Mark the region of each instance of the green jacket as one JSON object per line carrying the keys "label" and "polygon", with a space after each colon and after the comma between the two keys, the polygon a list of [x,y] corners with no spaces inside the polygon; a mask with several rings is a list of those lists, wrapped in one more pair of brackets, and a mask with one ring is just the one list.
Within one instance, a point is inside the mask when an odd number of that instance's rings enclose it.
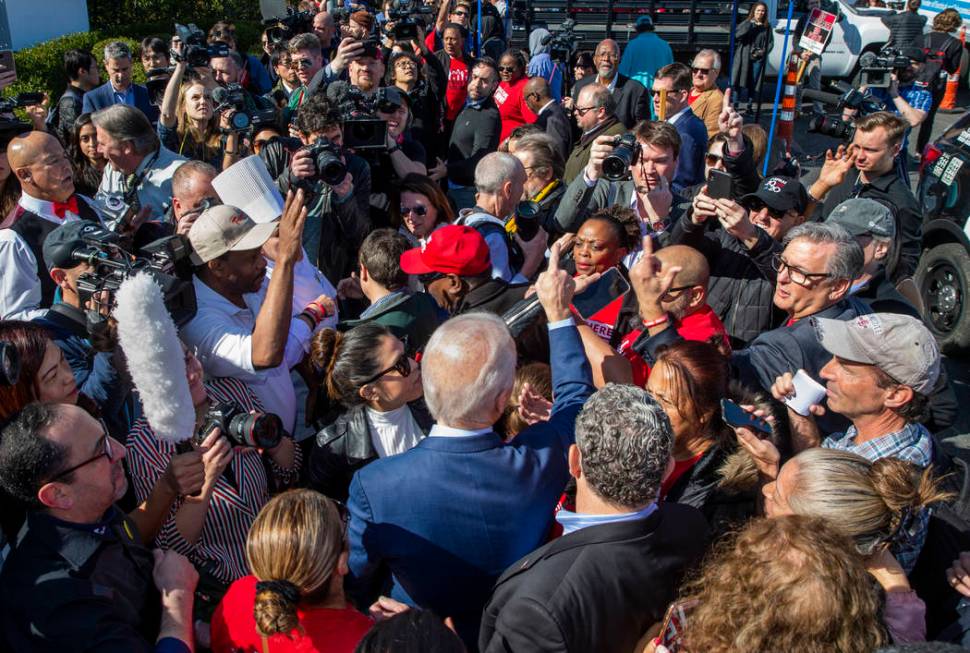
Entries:
{"label": "green jacket", "polygon": [[398,291],[380,301],[380,305],[374,313],[356,320],[342,321],[337,328],[343,332],[358,325],[369,322],[376,322],[390,329],[398,339],[406,339],[406,350],[410,354],[423,349],[432,333],[443,320],[443,315],[436,302],[429,294],[421,292],[410,294]]}

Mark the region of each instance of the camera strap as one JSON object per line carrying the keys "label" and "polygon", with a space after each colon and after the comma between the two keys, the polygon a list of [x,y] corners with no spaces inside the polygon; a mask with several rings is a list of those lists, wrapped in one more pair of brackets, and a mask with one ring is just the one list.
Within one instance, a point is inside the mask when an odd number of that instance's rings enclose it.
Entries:
{"label": "camera strap", "polygon": [[143,166],[141,172],[131,174],[125,177],[124,182],[125,191],[124,195],[126,204],[133,205],[137,200],[137,191],[143,183],[152,166],[160,156],[161,146],[155,150],[151,157]]}

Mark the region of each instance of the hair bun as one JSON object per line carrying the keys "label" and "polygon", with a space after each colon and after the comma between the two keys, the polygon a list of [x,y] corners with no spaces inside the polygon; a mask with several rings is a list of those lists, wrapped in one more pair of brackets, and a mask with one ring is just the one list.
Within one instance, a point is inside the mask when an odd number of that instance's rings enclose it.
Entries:
{"label": "hair bun", "polygon": [[300,600],[300,590],[295,584],[287,580],[277,579],[278,580],[257,581],[256,586],[256,594],[253,611],[258,630],[262,634],[267,636],[278,633],[287,634],[299,627],[299,621],[297,615],[297,607]]}
{"label": "hair bun", "polygon": [[341,400],[341,395],[332,382],[333,369],[342,349],[344,337],[343,333],[331,328],[324,328],[314,335],[311,341],[310,360],[315,374],[319,380],[324,383],[328,393],[332,399]]}

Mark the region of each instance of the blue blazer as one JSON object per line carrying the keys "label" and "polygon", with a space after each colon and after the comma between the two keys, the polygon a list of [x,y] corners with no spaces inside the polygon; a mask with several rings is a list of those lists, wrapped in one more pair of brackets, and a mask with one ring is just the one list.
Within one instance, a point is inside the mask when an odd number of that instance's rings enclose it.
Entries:
{"label": "blue blazer", "polygon": [[583,404],[593,391],[590,369],[576,327],[568,326],[549,331],[554,398],[551,420],[527,428],[508,444],[493,433],[467,437],[428,437],[406,453],[378,460],[356,472],[349,489],[350,591],[360,605],[369,605],[381,592],[406,603],[431,609],[443,617],[452,616],[459,634],[471,651],[475,650],[481,615],[495,582],[508,566],[543,544],[548,536],[555,506],[568,480],[567,450],[574,441],[574,422]]}
{"label": "blue blazer", "polygon": [[708,135],[705,123],[689,108],[677,121],[674,125],[681,139],[681,143],[675,175],[671,185],[674,192],[678,193],[689,187],[704,182],[705,158],[707,150]]}
{"label": "blue blazer", "polygon": [[[108,82],[85,93],[83,100],[83,113],[91,113],[109,107],[116,103],[113,90],[111,84]],[[142,111],[153,125],[158,122],[159,115],[159,109],[150,103],[149,95],[146,87],[138,84],[133,84],[133,89],[135,101],[135,107]]]}

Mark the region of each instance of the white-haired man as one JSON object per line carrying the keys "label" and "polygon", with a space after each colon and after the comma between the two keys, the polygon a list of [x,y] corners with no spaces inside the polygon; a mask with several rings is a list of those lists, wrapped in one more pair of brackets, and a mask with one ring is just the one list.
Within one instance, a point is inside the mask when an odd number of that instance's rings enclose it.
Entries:
{"label": "white-haired man", "polygon": [[537,293],[548,317],[555,399],[549,421],[529,427],[507,444],[493,430],[512,392],[516,359],[515,346],[503,322],[495,316],[477,313],[459,316],[438,327],[424,351],[422,371],[425,398],[436,423],[428,437],[406,453],[381,459],[359,470],[351,483],[349,495],[350,582],[353,595],[365,604],[377,598],[390,577],[392,598],[453,617],[457,630],[471,650],[475,648],[483,609],[496,579],[507,566],[544,543],[552,522],[553,510],[569,476],[567,452],[574,439],[574,421],[592,390],[591,374],[569,309],[576,285],[566,271],[558,269],[559,246],[554,244],[549,270],[538,277]]}

